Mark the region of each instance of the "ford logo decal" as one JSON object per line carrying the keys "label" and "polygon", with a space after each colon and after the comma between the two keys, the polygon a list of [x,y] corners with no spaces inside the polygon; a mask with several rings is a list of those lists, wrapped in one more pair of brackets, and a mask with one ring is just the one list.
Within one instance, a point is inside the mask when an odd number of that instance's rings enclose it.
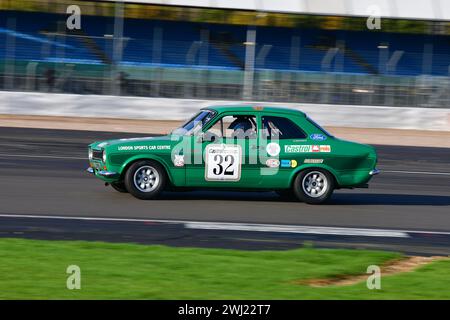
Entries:
{"label": "ford logo decal", "polygon": [[310,137],[312,140],[323,141],[327,139],[327,137],[325,135],[316,133],[315,134],[311,134]]}

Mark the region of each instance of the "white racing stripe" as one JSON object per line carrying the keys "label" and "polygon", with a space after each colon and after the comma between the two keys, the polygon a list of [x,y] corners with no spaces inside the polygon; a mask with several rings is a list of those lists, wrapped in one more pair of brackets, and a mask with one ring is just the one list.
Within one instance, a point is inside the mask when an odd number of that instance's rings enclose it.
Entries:
{"label": "white racing stripe", "polygon": [[98,221],[119,222],[141,222],[154,223],[183,224],[186,228],[193,229],[216,230],[245,231],[266,232],[294,233],[305,234],[332,235],[349,236],[384,237],[403,238],[410,238],[410,233],[421,234],[450,235],[450,232],[446,232],[407,230],[376,229],[315,226],[285,225],[263,224],[232,223],[222,222],[205,222],[197,221],[175,220],[143,219],[117,218],[84,217],[68,216],[23,215],[18,214],[0,214],[0,218],[22,218],[39,219],[72,220]]}

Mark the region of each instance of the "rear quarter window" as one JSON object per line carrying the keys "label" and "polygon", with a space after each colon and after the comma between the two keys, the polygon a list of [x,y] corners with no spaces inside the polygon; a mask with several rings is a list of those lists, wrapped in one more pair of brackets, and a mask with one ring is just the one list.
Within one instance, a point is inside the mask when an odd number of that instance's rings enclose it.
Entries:
{"label": "rear quarter window", "polygon": [[278,137],[278,139],[306,139],[307,135],[300,127],[291,120],[287,118],[283,117],[271,116],[262,116],[262,133],[265,138],[269,139],[273,138]]}

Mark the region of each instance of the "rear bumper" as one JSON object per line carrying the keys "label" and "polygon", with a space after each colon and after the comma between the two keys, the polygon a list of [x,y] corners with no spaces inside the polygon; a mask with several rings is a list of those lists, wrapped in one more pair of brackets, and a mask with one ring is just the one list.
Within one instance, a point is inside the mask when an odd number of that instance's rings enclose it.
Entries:
{"label": "rear bumper", "polygon": [[341,172],[338,176],[337,182],[338,184],[338,188],[368,188],[368,184],[371,179],[376,175],[380,174],[381,172],[380,170],[375,168],[371,170],[366,170],[369,168],[363,168],[357,170]]}

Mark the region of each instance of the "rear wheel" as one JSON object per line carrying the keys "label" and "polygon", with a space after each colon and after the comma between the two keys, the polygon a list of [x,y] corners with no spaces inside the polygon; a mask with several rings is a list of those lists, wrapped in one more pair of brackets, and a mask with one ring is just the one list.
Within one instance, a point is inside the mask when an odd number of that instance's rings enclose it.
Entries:
{"label": "rear wheel", "polygon": [[145,160],[143,161],[139,161],[131,165],[126,172],[124,181],[127,191],[137,198],[146,200],[153,199],[159,195],[164,188],[167,180],[165,170],[158,162],[150,160]]}
{"label": "rear wheel", "polygon": [[319,204],[324,202],[328,200],[331,196],[333,192],[334,188],[334,179],[332,175],[327,171],[322,169],[308,169],[299,173],[295,179],[293,188],[294,192],[298,199],[309,204]]}

